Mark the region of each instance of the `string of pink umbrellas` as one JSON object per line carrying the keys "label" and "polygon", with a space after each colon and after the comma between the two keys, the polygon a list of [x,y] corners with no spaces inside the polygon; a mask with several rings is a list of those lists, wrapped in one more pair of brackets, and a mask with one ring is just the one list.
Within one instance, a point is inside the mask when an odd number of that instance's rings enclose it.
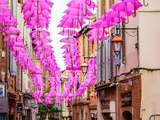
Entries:
{"label": "string of pink umbrellas", "polygon": [[[62,47],[65,49],[64,56],[68,72],[69,70],[69,81],[65,86],[64,90],[61,94],[59,90],[61,84],[60,79],[60,71],[57,65],[54,54],[52,48],[48,43],[52,41],[49,37],[48,27],[50,19],[51,9],[53,3],[48,0],[26,0],[23,7],[23,11],[25,22],[28,28],[32,30],[30,34],[32,41],[35,46],[34,50],[45,70],[47,70],[49,74],[50,84],[50,91],[44,94],[43,89],[44,85],[40,70],[33,64],[27,53],[26,48],[23,43],[23,41],[20,37],[18,32],[15,31],[19,31],[16,27],[17,23],[15,18],[11,15],[6,1],[2,0],[0,2],[0,21],[3,26],[2,30],[4,34],[5,41],[7,41],[8,45],[11,49],[13,54],[15,57],[17,62],[23,69],[27,69],[31,74],[32,80],[35,86],[35,91],[33,95],[37,102],[45,102],[46,104],[50,104],[53,102],[52,99],[54,96],[56,99],[55,103],[60,104],[63,96],[67,101],[71,101],[73,96],[80,96],[84,92],[86,88],[94,84],[96,79],[95,71],[97,70],[96,63],[96,58],[91,58],[88,62],[89,68],[87,74],[87,79],[83,82],[75,93],[73,89],[75,85],[77,85],[80,69],[80,60],[78,43],[79,41],[74,37],[77,33],[77,30],[81,29],[85,23],[86,20],[93,15],[91,9],[95,8],[94,2],[90,0],[72,0],[68,5],[67,3],[68,9],[64,12],[67,14],[63,16],[58,27],[62,27],[63,30],[59,33],[66,37],[60,41],[66,44]],[[111,9],[107,12],[95,22],[90,25],[91,30],[88,34],[90,40],[104,40],[107,36],[106,28],[108,28],[126,20],[128,16],[132,15],[138,8],[143,5],[137,0],[119,0],[117,3],[113,4]],[[9,27],[9,34],[5,34],[8,32],[5,28]],[[43,96],[46,101],[40,101]]]}
{"label": "string of pink umbrellas", "polygon": [[33,94],[34,98],[39,102],[41,102],[41,98],[43,94],[43,86],[44,86],[42,77],[41,73],[42,74],[40,69],[38,69],[32,61],[32,60],[29,56],[27,49],[21,36],[20,35],[20,31],[17,27],[17,23],[18,25],[16,18],[12,16],[10,9],[9,11],[8,1],[6,0],[0,0],[0,32],[1,32],[3,37],[11,51],[16,60],[17,64],[19,64],[22,69],[27,70],[28,70],[31,76],[33,83],[35,87],[35,90]]}
{"label": "string of pink umbrellas", "polygon": [[[64,50],[64,56],[65,62],[67,67],[66,67],[69,72],[69,76],[68,78],[69,80],[66,85],[63,92],[62,91],[62,96],[63,96],[67,99],[65,100],[70,102],[74,96],[79,95],[82,93],[82,85],[84,90],[86,88],[85,84],[86,82],[83,83],[79,89],[75,92],[74,90],[78,83],[79,75],[81,69],[80,64],[79,48],[78,44],[79,42],[75,36],[78,34],[78,30],[82,29],[82,28],[85,23],[89,18],[89,17],[93,16],[92,9],[94,9],[96,6],[94,2],[90,0],[72,0],[66,5],[68,6],[67,10],[64,11],[65,15],[62,18],[58,26],[62,28],[62,30],[59,34],[64,36],[64,38],[60,40],[60,41],[64,43],[64,46],[62,47]],[[89,70],[87,75],[90,75]],[[95,61],[97,59],[93,59],[92,62],[93,60]],[[91,69],[94,70],[96,69]]]}
{"label": "string of pink umbrellas", "polygon": [[[77,69],[78,71],[80,68],[80,63],[78,46],[71,45],[67,46],[68,45],[62,47],[66,48],[70,46],[72,51],[70,51],[70,47],[69,49],[69,53],[67,50],[66,54],[68,53],[72,54],[70,58],[70,65],[66,67],[72,70],[74,66],[74,69],[73,71],[69,73],[69,78],[70,80],[66,86],[66,89],[61,93],[63,94],[59,93],[60,83],[60,74],[59,69],[57,69],[57,65],[55,61],[55,58],[50,49],[48,51],[47,47],[52,48],[47,44],[51,41],[44,39],[48,37],[49,33],[47,30],[48,28],[49,20],[51,12],[50,8],[52,7],[52,3],[50,1],[44,0],[39,1],[35,0],[29,0],[27,1],[26,1],[23,7],[23,12],[26,25],[33,30],[30,35],[31,35],[31,39],[35,41],[32,42],[36,45],[35,50],[36,55],[37,55],[41,62],[45,70],[49,71],[50,76],[51,74],[52,79],[50,79],[50,92],[45,94],[45,103],[50,104],[51,104],[52,100],[52,96],[56,98],[56,101],[55,101],[58,105],[61,101],[61,97],[65,97],[67,101],[67,99],[69,96],[71,88],[75,85],[76,85],[76,81],[78,80],[78,74],[79,72],[75,70]],[[74,1],[76,5],[77,3],[81,5],[82,1]],[[67,59],[66,62],[69,63],[69,59]],[[66,55],[65,58],[70,57]],[[65,40],[69,40],[67,39],[63,39],[63,41]],[[73,44],[77,43],[74,41]],[[59,84],[55,84],[57,83],[57,80]],[[83,5],[83,9],[85,10],[84,7]],[[76,67],[78,68],[75,69],[75,66]],[[55,74],[56,69],[57,71]],[[74,40],[75,40],[76,39],[71,39]],[[52,63],[50,62],[53,61]],[[54,88],[56,87],[57,89]],[[48,53],[49,51],[49,55]]]}
{"label": "string of pink umbrellas", "polygon": [[[42,65],[44,69],[44,70],[48,71],[49,75],[50,86],[50,90],[49,92],[44,94],[45,103],[50,104],[52,103],[52,97],[54,97],[58,95],[59,93],[61,83],[60,78],[60,70],[57,64],[55,58],[53,50],[52,52],[52,47],[50,44],[51,40],[52,41],[49,37],[50,33],[48,31],[49,22],[50,22],[51,9],[53,5],[53,4],[51,1],[47,0],[26,0],[23,6],[23,9],[22,9],[24,17],[25,23],[29,29],[30,28],[32,30],[30,34],[31,39],[34,45],[35,45],[34,50]],[[57,100],[56,98],[56,104],[58,101]]]}
{"label": "string of pink umbrellas", "polygon": [[136,10],[141,7],[142,7],[142,3],[138,0],[119,0],[119,1],[112,5],[112,7],[103,14],[105,15],[103,15],[98,19],[90,25],[90,29],[91,29],[88,33],[89,40],[93,41],[96,40],[106,40],[108,35],[108,31],[106,29],[115,25],[119,23],[125,23],[126,20],[128,20],[128,17],[136,13]]}
{"label": "string of pink umbrellas", "polygon": [[[61,35],[68,36],[64,38],[60,41],[65,43],[65,48],[63,47],[65,49],[64,56],[68,70],[71,71],[70,74],[69,81],[66,88],[66,94],[69,99],[70,101],[73,96],[79,96],[84,92],[87,87],[89,87],[95,83],[94,79],[97,79],[93,77],[97,77],[92,70],[96,71],[97,67],[92,64],[93,68],[94,69],[89,69],[87,76],[87,79],[80,86],[76,93],[71,93],[75,82],[76,85],[78,79],[74,79],[74,77],[77,78],[74,73],[80,65],[79,62],[79,54],[78,56],[79,48],[77,47],[78,39],[77,41],[75,37],[77,33],[77,31],[75,30],[81,29],[84,24],[85,24],[85,20],[88,20],[93,14],[91,10],[89,9],[94,9],[95,5],[93,1],[89,0],[77,0],[79,1],[72,0],[71,2],[67,4],[68,8],[65,12],[66,13],[62,18],[58,27],[62,27],[63,30],[60,33]],[[115,25],[119,23],[124,22],[126,21],[128,17],[134,14],[138,8],[142,6],[141,2],[138,0],[119,0],[118,2],[112,5],[111,9],[110,9],[101,17],[95,22],[94,22],[88,27],[91,29],[88,33],[89,40],[93,41],[94,40],[106,40],[108,35],[108,33],[106,29]],[[87,84],[89,80],[93,84]],[[96,63],[96,59],[93,59],[94,63]],[[90,61],[89,59],[89,63],[92,63]],[[70,93],[69,96],[67,94]]]}

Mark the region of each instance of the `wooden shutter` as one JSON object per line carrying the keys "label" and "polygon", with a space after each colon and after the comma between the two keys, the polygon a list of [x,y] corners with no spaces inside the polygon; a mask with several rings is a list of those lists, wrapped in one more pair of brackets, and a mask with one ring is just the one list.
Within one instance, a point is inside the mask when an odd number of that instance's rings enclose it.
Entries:
{"label": "wooden shutter", "polygon": [[111,78],[111,66],[112,68],[111,63],[111,59],[112,61],[111,56],[111,39],[109,39],[108,42],[108,80],[112,79]]}

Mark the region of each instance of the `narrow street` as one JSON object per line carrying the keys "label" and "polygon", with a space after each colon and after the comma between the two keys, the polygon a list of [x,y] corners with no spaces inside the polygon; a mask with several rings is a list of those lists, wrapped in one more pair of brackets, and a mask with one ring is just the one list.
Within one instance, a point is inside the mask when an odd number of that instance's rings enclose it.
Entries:
{"label": "narrow street", "polygon": [[156,53],[160,52],[160,0],[60,0],[0,0],[0,120],[160,120],[160,67],[160,55]]}

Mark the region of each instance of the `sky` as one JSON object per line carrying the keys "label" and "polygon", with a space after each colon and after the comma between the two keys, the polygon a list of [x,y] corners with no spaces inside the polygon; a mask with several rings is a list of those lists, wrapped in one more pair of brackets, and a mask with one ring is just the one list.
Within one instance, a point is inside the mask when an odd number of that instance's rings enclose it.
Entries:
{"label": "sky", "polygon": [[[61,70],[61,71],[64,70],[65,70],[65,65],[63,57],[63,49],[61,49],[62,45],[63,45],[60,41],[61,37],[62,38],[64,37],[58,34],[62,29],[63,28],[59,28],[57,27],[61,18],[64,14],[64,12],[67,8],[66,4],[70,1],[72,0],[51,0],[54,4],[52,8],[52,16],[49,28],[50,34],[52,41],[51,45],[53,46],[54,55],[55,55],[57,63]],[[92,0],[96,3],[97,0]],[[96,10],[95,11],[96,13]]]}
{"label": "sky", "polygon": [[63,49],[61,49],[62,44],[63,45],[59,40],[64,37],[58,34],[58,31],[59,33],[62,29],[63,28],[59,28],[57,27],[61,18],[64,14],[63,12],[65,11],[67,7],[66,6],[66,5],[69,0],[52,0],[52,1],[54,4],[52,8],[52,16],[50,24],[49,29],[51,35],[50,35],[52,40],[53,40],[51,44],[53,47],[54,54],[56,58],[58,66],[62,69],[60,70],[64,70],[65,69],[65,65],[63,57]]}

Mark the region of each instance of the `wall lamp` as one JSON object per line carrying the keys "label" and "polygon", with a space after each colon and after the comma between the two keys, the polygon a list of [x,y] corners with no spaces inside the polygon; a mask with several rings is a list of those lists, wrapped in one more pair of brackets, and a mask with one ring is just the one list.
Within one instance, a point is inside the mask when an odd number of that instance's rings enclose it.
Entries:
{"label": "wall lamp", "polygon": [[143,4],[146,8],[149,4],[146,0],[143,0]]}

